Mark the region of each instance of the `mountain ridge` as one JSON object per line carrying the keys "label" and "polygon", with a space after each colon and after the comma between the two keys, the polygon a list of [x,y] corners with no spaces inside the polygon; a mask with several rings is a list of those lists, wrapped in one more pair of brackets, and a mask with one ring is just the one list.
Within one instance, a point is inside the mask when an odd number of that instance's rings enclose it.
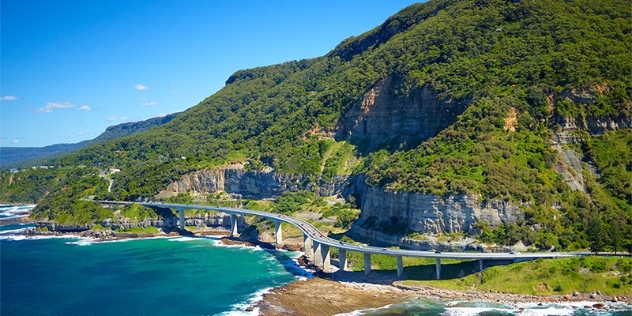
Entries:
{"label": "mountain ridge", "polygon": [[[589,247],[604,228],[613,231],[607,236],[614,248],[627,245],[632,213],[632,191],[627,179],[631,174],[632,157],[620,149],[632,148],[629,120],[632,115],[632,88],[627,76],[632,70],[629,60],[632,40],[632,28],[625,23],[632,13],[625,1],[569,1],[565,2],[480,0],[472,1],[431,1],[405,8],[379,26],[359,36],[344,41],[323,57],[237,71],[227,79],[225,87],[164,125],[133,136],[97,144],[54,161],[63,166],[85,165],[118,168],[111,193],[92,183],[93,189],[77,188],[78,195],[87,190],[98,197],[131,200],[152,197],[174,183],[200,170],[219,170],[235,162],[248,171],[274,170],[276,174],[299,175],[302,188],[318,191],[318,183],[338,177],[349,177],[345,198],[363,209],[364,192],[391,192],[395,194],[430,195],[437,201],[464,194],[486,201],[498,201],[519,207],[524,214],[512,221],[491,224],[482,219],[474,222],[481,238],[491,243],[512,244],[519,240],[542,249],[573,249]],[[399,222],[406,212],[428,212],[429,216],[440,216],[436,209],[414,210],[403,203],[393,203],[390,214],[369,215],[363,211],[356,225],[401,235],[414,235],[421,224]],[[584,191],[571,189],[558,169],[565,168],[551,142],[557,136],[570,140],[562,145],[578,154],[578,161],[593,161],[600,174],[584,174]],[[611,123],[600,124],[604,134],[591,134],[588,126],[569,129],[559,124],[572,118],[576,122],[610,122],[621,117],[616,129]],[[35,216],[55,218],[55,198],[64,195],[59,188],[34,210]]]}

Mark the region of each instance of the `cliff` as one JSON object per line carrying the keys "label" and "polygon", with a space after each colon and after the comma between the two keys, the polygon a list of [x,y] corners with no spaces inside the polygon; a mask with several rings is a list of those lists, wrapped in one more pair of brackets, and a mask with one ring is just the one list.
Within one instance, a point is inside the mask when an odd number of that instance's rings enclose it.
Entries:
{"label": "cliff", "polygon": [[259,199],[257,200],[275,198],[285,191],[316,190],[320,196],[329,196],[341,193],[345,185],[347,177],[342,176],[336,177],[331,181],[326,181],[321,178],[314,180],[305,175],[275,173],[272,168],[267,168],[261,171],[254,171],[246,170],[243,164],[235,163],[227,167],[210,170],[206,169],[185,175],[181,179],[170,184],[156,196],[160,198],[174,196],[181,192],[185,192],[196,196],[219,192],[225,192],[236,198]]}
{"label": "cliff", "polygon": [[520,208],[507,202],[494,200],[488,201],[481,201],[479,197],[472,195],[460,195],[444,197],[429,194],[398,192],[369,186],[362,195],[361,202],[362,215],[353,227],[367,223],[370,217],[375,217],[374,224],[379,226],[379,222],[392,222],[401,223],[404,230],[398,233],[407,235],[408,232],[418,232],[434,234],[459,232],[464,231],[470,234],[476,234],[480,232],[477,226],[477,222],[484,222],[493,227],[497,227],[504,223],[513,223],[525,216]]}
{"label": "cliff", "polygon": [[369,91],[365,93],[362,99],[345,112],[339,122],[337,130],[337,139],[366,138],[370,144],[367,149],[373,149],[382,142],[395,138],[400,143],[411,145],[430,138],[455,122],[458,115],[462,113],[468,101],[451,99],[440,99],[435,91],[427,87],[416,89],[404,95],[399,95],[398,91],[403,85],[400,79],[390,76],[377,82]]}

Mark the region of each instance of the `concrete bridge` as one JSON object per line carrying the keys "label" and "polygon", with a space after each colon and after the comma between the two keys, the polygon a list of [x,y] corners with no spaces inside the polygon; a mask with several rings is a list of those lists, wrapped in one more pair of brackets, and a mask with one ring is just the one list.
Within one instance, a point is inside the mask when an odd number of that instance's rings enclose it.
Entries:
{"label": "concrete bridge", "polygon": [[[543,258],[558,258],[580,256],[587,255],[583,253],[555,252],[521,253],[478,253],[456,252],[440,252],[392,249],[345,243],[328,237],[309,223],[295,218],[280,214],[246,209],[214,206],[185,204],[176,204],[157,202],[138,202],[137,204],[153,207],[158,207],[174,209],[178,211],[180,228],[185,229],[185,223],[184,210],[201,210],[216,211],[229,214],[231,219],[231,238],[238,234],[237,215],[251,215],[260,216],[275,222],[275,236],[277,245],[283,244],[281,223],[285,222],[294,225],[303,232],[304,248],[307,256],[313,256],[315,264],[325,271],[330,271],[330,248],[337,248],[339,253],[339,269],[343,271],[347,269],[347,251],[353,251],[363,253],[365,275],[371,273],[371,254],[376,254],[396,256],[397,276],[401,276],[403,272],[403,257],[416,257],[435,258],[437,279],[440,279],[441,271],[441,259],[478,260],[478,269],[483,270],[483,261],[511,261],[515,262]],[[103,201],[100,203],[111,204],[130,204],[133,202],[121,202]]]}

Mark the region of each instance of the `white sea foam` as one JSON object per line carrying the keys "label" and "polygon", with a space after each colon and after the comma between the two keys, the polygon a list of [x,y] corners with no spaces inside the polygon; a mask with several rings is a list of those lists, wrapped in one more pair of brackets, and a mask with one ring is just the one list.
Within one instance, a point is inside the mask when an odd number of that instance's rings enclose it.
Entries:
{"label": "white sea foam", "polygon": [[199,240],[199,238],[189,237],[169,237],[168,241],[185,242]]}
{"label": "white sea foam", "polygon": [[5,235],[20,234],[26,231],[26,228],[19,228],[21,229],[16,229],[10,230],[0,231],[0,235]]}
{"label": "white sea foam", "polygon": [[81,239],[80,241],[72,242],[68,242],[65,244],[73,245],[86,246],[94,244],[107,243],[117,243],[130,242],[142,240],[155,239],[159,239],[172,238],[165,236],[158,236],[138,238],[131,238],[109,239],[104,239],[106,240],[101,239],[86,237],[79,237],[75,237]]}
{"label": "white sea foam", "polygon": [[0,219],[4,219],[3,220],[19,218],[27,216],[29,212],[33,209],[35,205],[16,206],[14,205],[0,205]]}
{"label": "white sea foam", "polygon": [[212,240],[214,241],[213,245],[215,246],[229,248],[234,248],[247,250],[252,252],[256,252],[262,251],[266,250],[258,246],[235,245],[229,245],[224,243],[220,240]]}
{"label": "white sea foam", "polygon": [[44,235],[36,235],[32,236],[20,235],[0,235],[0,239],[11,241],[35,240],[48,239],[54,239],[58,238],[63,239],[69,239],[80,238],[82,237],[70,236],[66,236]]}
{"label": "white sea foam", "polygon": [[254,308],[253,311],[246,311],[247,308],[258,302],[262,300],[264,295],[272,290],[271,286],[270,288],[266,288],[256,292],[249,298],[246,301],[235,304],[231,306],[231,310],[219,314],[217,315],[228,316],[255,315],[259,315],[259,308],[257,307]]}

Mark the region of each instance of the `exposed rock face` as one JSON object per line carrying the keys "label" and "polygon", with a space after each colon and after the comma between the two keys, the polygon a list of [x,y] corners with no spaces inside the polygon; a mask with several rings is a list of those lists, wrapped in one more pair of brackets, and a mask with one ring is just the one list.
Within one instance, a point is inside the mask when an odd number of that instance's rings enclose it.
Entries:
{"label": "exposed rock face", "polygon": [[475,225],[478,220],[488,223],[492,227],[496,227],[504,223],[512,223],[524,217],[524,213],[518,207],[507,202],[494,200],[486,202],[479,201],[476,196],[466,195],[460,195],[443,198],[429,194],[397,192],[378,188],[367,188],[362,197],[361,204],[362,212],[360,220],[355,225],[360,225],[370,217],[375,216],[378,221],[387,221],[393,216],[406,224],[409,231],[437,234],[439,233],[465,231],[473,234],[479,232]]}
{"label": "exposed rock face", "polygon": [[606,132],[624,128],[632,128],[632,117],[626,117],[622,116],[618,117],[570,117],[556,116],[551,119],[550,124],[553,128],[557,124],[562,128],[555,133],[554,143],[561,144],[578,143],[582,141],[575,135],[572,132],[579,130],[587,131],[592,134],[602,134]]}
{"label": "exposed rock face", "polygon": [[[557,172],[561,174],[571,189],[586,192],[585,182],[583,176],[584,166],[588,166],[588,171],[597,176],[596,168],[590,160],[583,160],[573,149],[564,147],[565,144],[574,144],[582,142],[581,136],[575,131],[586,131],[592,134],[602,134],[606,132],[624,128],[632,128],[632,117],[567,117],[557,116],[551,118],[549,125],[556,130],[552,144],[553,149],[559,152],[560,161],[555,166]],[[584,93],[579,94],[575,93],[566,92],[570,100],[588,102],[595,99],[590,94]],[[558,124],[560,128],[556,128]]]}
{"label": "exposed rock face", "polygon": [[498,252],[525,251],[529,250],[520,242],[513,246],[500,246],[481,244],[474,239],[469,237],[458,241],[442,241],[432,236],[426,235],[424,240],[413,239],[405,236],[396,236],[390,235],[371,229],[364,228],[358,225],[349,232],[351,237],[360,240],[370,239],[375,245],[382,246],[398,246],[403,249],[427,251],[465,251],[488,252]]}
{"label": "exposed rock face", "polygon": [[229,167],[211,170],[205,169],[185,176],[180,180],[172,183],[166,189],[159,193],[158,197],[167,197],[176,195],[180,192],[187,192],[193,195],[202,195],[222,191],[228,193],[237,198],[264,199],[275,198],[285,191],[312,190],[316,188],[321,196],[339,195],[346,183],[346,177],[335,177],[333,181],[312,181],[308,176],[292,174],[277,174],[271,168],[261,171],[248,171],[240,164],[234,164]]}
{"label": "exposed rock face", "polygon": [[401,142],[421,141],[434,136],[454,122],[459,114],[465,109],[466,101],[449,99],[445,100],[440,100],[434,91],[429,88],[425,88],[411,92],[409,95],[401,97],[395,95],[396,88],[402,85],[390,76],[385,79],[381,80],[369,91],[365,94],[362,100],[347,111],[341,119],[338,128],[337,139],[347,139],[356,137],[369,139],[373,148],[386,140],[397,138]]}

